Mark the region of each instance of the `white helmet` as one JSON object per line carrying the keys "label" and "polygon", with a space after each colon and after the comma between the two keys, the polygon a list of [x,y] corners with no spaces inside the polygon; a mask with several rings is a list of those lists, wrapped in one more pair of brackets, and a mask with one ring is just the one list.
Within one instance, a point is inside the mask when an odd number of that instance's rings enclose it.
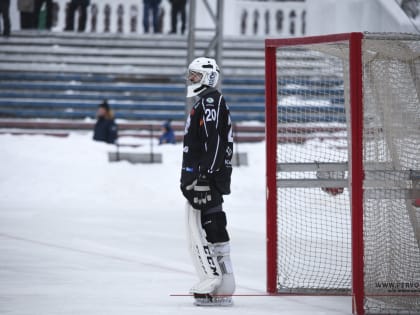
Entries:
{"label": "white helmet", "polygon": [[201,80],[193,82],[188,79],[187,97],[192,97],[197,95],[203,91],[208,87],[216,87],[219,77],[220,70],[215,60],[210,58],[204,57],[200,57],[193,60],[190,64],[188,68],[188,78],[192,74],[190,73],[201,74]]}

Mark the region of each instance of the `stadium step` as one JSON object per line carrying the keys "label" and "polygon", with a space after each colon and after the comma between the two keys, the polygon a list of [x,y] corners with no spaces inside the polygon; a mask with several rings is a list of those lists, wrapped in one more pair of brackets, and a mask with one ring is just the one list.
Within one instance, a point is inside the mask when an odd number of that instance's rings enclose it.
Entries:
{"label": "stadium step", "polygon": [[[187,45],[186,37],[163,35],[129,35],[19,31],[9,38],[0,38],[0,117],[6,118],[80,119],[94,119],[97,105],[107,98],[118,119],[152,121],[160,122],[169,119],[180,122],[185,120],[185,76]],[[237,38],[225,38],[223,45],[223,72],[222,89],[235,122],[265,121],[264,42],[260,40]],[[279,83],[279,93],[283,96],[299,97],[308,93],[308,87],[317,86],[311,96],[316,100],[323,100],[323,106],[311,106],[311,116],[303,121],[301,113],[308,110],[307,103],[293,109],[280,101],[279,106],[281,120],[290,122],[325,121],[341,121],[345,119],[342,109],[343,99],[342,81],[332,77],[319,83],[319,69],[324,67],[321,61],[317,67],[294,62],[303,56],[302,50],[289,50],[285,57],[288,61],[281,71],[283,79]],[[197,38],[196,55],[202,55],[206,48],[209,38]],[[298,73],[303,75],[304,80],[297,81],[292,78]]]}

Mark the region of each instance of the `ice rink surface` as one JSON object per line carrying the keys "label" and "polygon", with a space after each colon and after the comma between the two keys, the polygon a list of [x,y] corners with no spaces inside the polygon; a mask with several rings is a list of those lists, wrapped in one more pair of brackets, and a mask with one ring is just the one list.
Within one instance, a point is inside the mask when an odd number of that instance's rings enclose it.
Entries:
{"label": "ice rink surface", "polygon": [[[104,315],[147,314],[293,314],[351,314],[351,297],[265,296],[265,144],[239,144],[239,151],[248,153],[249,165],[235,168],[232,179],[232,195],[226,197],[224,206],[228,216],[228,228],[231,236],[232,258],[237,284],[237,290],[233,307],[217,308],[198,308],[193,306],[191,296],[185,296],[196,279],[187,249],[184,225],[184,200],[179,189],[179,181],[182,152],[182,144],[153,147],[155,151],[163,155],[163,164],[130,164],[126,162],[108,163],[107,152],[116,150],[114,146],[93,142],[91,133],[78,133],[66,138],[0,135],[0,314],[15,315],[72,314]],[[149,140],[142,140],[143,146],[130,151],[149,152]]]}

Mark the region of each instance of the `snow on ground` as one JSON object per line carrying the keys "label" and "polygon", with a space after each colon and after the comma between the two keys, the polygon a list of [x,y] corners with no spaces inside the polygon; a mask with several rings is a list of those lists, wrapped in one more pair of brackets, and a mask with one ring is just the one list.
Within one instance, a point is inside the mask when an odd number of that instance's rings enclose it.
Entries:
{"label": "snow on ground", "polygon": [[[196,279],[187,249],[184,225],[184,200],[179,190],[179,181],[182,145],[155,146],[153,150],[163,154],[163,164],[130,164],[126,162],[107,162],[107,152],[115,150],[114,146],[91,141],[91,133],[75,133],[66,138],[0,135],[0,314],[27,315],[42,314],[146,314],[247,314],[351,314],[351,297],[279,297],[265,296],[265,172],[264,143],[240,145],[239,150],[248,154],[250,166],[234,168],[231,196],[225,197],[225,208],[228,214],[229,228],[232,240],[232,256],[237,282],[237,294],[250,296],[236,296],[234,307],[213,309],[193,307],[191,296],[184,296]],[[130,151],[149,152],[149,140],[135,140],[143,143],[142,147]]]}

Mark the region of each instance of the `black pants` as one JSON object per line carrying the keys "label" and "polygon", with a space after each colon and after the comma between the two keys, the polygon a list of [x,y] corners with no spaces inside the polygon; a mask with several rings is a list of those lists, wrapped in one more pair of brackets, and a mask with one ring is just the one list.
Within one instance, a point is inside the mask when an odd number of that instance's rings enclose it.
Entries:
{"label": "black pants", "polygon": [[171,10],[171,33],[177,33],[178,16],[180,13],[181,17],[181,33],[184,34],[186,26],[186,16],[185,3],[183,4],[173,4]]}
{"label": "black pants", "polygon": [[9,36],[10,34],[10,30],[11,28],[9,11],[10,5],[10,0],[1,0],[0,3],[0,14],[2,18],[3,22],[3,35],[5,36]]}
{"label": "black pants", "polygon": [[20,12],[20,26],[22,30],[25,29],[31,29],[35,28],[34,16],[33,12]]}
{"label": "black pants", "polygon": [[68,31],[73,31],[74,29],[74,18],[75,12],[80,6],[80,15],[78,23],[78,31],[81,32],[85,31],[86,26],[87,14],[87,8],[89,4],[89,2],[88,1],[78,0],[72,0],[69,5],[68,10],[65,30]]}

